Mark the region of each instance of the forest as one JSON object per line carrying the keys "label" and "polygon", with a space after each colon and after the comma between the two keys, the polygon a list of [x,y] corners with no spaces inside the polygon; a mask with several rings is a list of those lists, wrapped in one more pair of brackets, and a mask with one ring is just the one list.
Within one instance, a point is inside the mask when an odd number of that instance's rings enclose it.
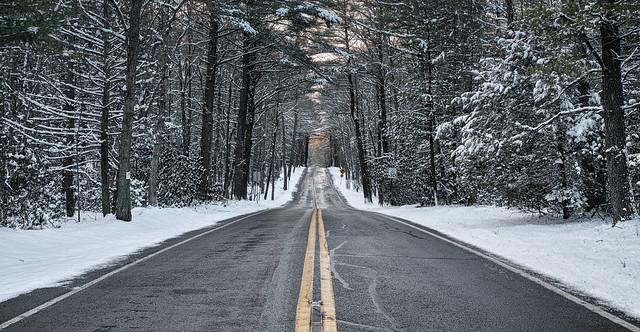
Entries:
{"label": "forest", "polygon": [[36,229],[91,209],[129,222],[133,206],[186,206],[237,199],[257,199],[250,187],[257,186],[266,200],[277,179],[288,179],[295,168],[306,164],[308,138],[319,133],[330,139],[332,165],[341,167],[365,200],[384,205],[492,204],[567,218],[600,214],[613,224],[636,217],[640,195],[640,3],[636,0],[451,0],[431,1],[320,0],[232,1],[192,0],[1,0],[0,13],[0,227]]}

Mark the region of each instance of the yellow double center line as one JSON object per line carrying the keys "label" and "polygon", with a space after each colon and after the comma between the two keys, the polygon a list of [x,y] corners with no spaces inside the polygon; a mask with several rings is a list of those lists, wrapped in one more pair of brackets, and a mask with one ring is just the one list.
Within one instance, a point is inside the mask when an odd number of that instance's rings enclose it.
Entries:
{"label": "yellow double center line", "polygon": [[313,297],[313,285],[315,257],[316,237],[316,223],[317,223],[319,243],[321,300],[320,304],[322,315],[322,328],[323,332],[328,332],[337,331],[334,296],[333,292],[329,253],[322,216],[322,211],[319,209],[314,209],[310,224],[308,240],[304,263],[296,316],[295,332],[310,331],[312,323]]}

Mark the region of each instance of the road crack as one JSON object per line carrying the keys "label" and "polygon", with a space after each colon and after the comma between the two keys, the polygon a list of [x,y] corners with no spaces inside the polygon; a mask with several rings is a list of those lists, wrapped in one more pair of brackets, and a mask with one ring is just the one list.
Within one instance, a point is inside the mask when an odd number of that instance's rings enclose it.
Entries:
{"label": "road crack", "polygon": [[330,250],[330,264],[333,277],[338,280],[343,288],[349,290],[353,290],[348,282],[341,277],[336,268],[336,265],[340,265],[345,266],[362,269],[366,270],[370,276],[372,280],[369,285],[368,289],[369,295],[376,309],[389,323],[393,329],[391,330],[384,328],[374,328],[369,326],[365,326],[360,324],[341,321],[343,323],[381,331],[397,331],[399,330],[397,321],[393,317],[384,307],[380,298],[377,292],[378,282],[378,272],[368,267],[345,263],[337,261],[335,252],[350,241],[344,241],[334,248]]}
{"label": "road crack", "polygon": [[333,277],[338,280],[343,288],[349,290],[353,290],[347,282],[341,277],[336,268],[336,266],[335,251],[339,249],[345,244],[349,242],[350,241],[344,241],[334,249],[330,250],[330,267]]}
{"label": "road crack", "polygon": [[396,320],[392,316],[384,307],[381,302],[381,300],[377,293],[378,277],[378,272],[372,269],[368,269],[373,272],[373,280],[369,286],[369,293],[372,300],[376,308],[385,318],[392,326],[394,331],[398,331],[398,324]]}
{"label": "road crack", "polygon": [[341,320],[337,320],[338,323],[346,325],[353,326],[363,329],[365,329],[373,331],[395,331],[387,328],[371,326],[358,323],[345,321]]}

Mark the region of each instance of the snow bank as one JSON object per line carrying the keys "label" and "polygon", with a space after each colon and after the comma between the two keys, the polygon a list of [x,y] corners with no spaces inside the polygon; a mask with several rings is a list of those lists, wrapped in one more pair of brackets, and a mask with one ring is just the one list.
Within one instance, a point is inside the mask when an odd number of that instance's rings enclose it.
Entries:
{"label": "snow bank", "polygon": [[466,207],[462,206],[443,206],[418,208],[417,206],[385,207],[364,203],[362,193],[347,189],[346,181],[339,178],[339,168],[330,168],[335,183],[352,206],[405,219],[438,231],[495,254],[538,273],[548,276],[577,291],[601,300],[602,304],[615,308],[640,319],[640,242],[640,220],[628,221],[613,227],[599,219],[572,220],[568,223],[559,218],[546,217],[542,218],[517,211],[504,208],[483,206]]}
{"label": "snow bank", "polygon": [[[231,201],[226,205],[204,205],[187,208],[135,208],[132,212],[133,221],[128,223],[116,220],[112,214],[104,218],[93,213],[83,213],[83,222],[66,222],[59,228],[51,228],[40,230],[20,230],[0,228],[0,285],[0,302],[38,288],[55,286],[89,271],[115,262],[142,249],[156,245],[166,240],[194,230],[214,225],[221,220],[282,205],[291,199],[294,190],[284,191],[281,183],[276,182],[275,200],[245,201]],[[292,176],[291,183],[294,188],[304,170],[300,167]]]}

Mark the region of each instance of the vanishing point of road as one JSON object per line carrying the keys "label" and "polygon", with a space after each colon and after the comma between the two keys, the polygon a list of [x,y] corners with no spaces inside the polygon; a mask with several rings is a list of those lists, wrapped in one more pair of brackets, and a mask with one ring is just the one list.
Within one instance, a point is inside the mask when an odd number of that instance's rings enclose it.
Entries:
{"label": "vanishing point of road", "polygon": [[349,207],[333,185],[329,172],[326,168],[312,167],[306,169],[293,200],[285,206],[227,220],[213,227],[192,232],[130,257],[118,265],[91,272],[66,286],[38,290],[0,304],[0,327],[12,331],[403,331],[638,331],[637,322],[629,322],[510,265],[409,222]]}

